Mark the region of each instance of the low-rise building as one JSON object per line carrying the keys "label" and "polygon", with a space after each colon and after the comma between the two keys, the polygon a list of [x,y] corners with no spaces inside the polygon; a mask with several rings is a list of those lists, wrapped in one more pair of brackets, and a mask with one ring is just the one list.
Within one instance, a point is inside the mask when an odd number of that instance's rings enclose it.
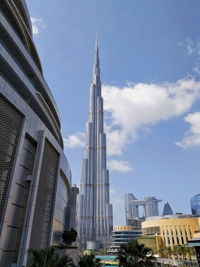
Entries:
{"label": "low-rise building", "polygon": [[142,228],[142,226],[141,225],[144,220],[145,219],[127,219],[127,225],[132,226],[136,229],[139,230],[143,229]]}
{"label": "low-rise building", "polygon": [[128,241],[136,239],[140,236],[142,235],[142,231],[137,229],[133,226],[126,225],[124,226],[114,226],[114,228],[112,232],[112,235],[113,243],[112,247],[118,249],[122,244],[126,244]]}

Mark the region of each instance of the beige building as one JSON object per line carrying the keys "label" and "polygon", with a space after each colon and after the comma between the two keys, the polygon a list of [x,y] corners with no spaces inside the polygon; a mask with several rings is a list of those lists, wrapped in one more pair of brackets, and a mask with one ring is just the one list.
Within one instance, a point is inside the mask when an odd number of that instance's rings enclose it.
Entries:
{"label": "beige building", "polygon": [[112,230],[117,231],[131,231],[136,229],[132,226],[126,225],[121,226],[120,224],[120,226],[118,225],[113,227],[115,228]]}
{"label": "beige building", "polygon": [[138,243],[140,244],[144,244],[147,248],[151,248],[154,253],[159,255],[159,251],[163,248],[164,248],[164,245],[163,240],[161,236],[155,235],[157,236],[142,236],[137,238]]}
{"label": "beige building", "polygon": [[165,246],[169,246],[173,247],[175,245],[186,245],[191,238],[193,238],[194,235],[200,231],[200,219],[199,217],[194,215],[189,215],[177,214],[176,215],[158,216],[149,218],[144,222],[142,224],[142,232],[143,236],[161,236],[164,244]]}

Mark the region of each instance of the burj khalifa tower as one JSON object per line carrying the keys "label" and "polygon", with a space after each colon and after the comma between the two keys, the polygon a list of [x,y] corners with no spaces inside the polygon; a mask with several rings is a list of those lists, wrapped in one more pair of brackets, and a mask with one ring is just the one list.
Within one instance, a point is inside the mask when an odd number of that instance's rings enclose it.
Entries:
{"label": "burj khalifa tower", "polygon": [[95,60],[93,70],[93,80],[90,88],[89,111],[89,118],[86,124],[86,136],[84,154],[82,161],[80,188],[77,216],[77,221],[78,241],[81,247],[86,247],[87,241],[92,241],[102,243],[104,248],[109,239],[113,226],[112,204],[110,204],[109,193],[109,172],[106,165],[106,134],[104,133],[103,104],[103,99],[101,93],[100,67],[99,60],[99,52],[98,41],[96,41],[95,54]]}

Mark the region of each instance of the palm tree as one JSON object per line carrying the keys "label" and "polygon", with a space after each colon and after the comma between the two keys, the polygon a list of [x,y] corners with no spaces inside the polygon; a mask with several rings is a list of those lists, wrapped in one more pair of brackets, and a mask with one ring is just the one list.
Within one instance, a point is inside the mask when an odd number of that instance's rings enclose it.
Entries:
{"label": "palm tree", "polygon": [[192,256],[196,255],[195,254],[195,250],[194,247],[185,247],[185,249],[188,259],[191,260]]}
{"label": "palm tree", "polygon": [[185,260],[187,254],[186,250],[184,246],[180,246],[179,250],[180,248],[180,254],[183,260]]}
{"label": "palm tree", "polygon": [[172,249],[172,253],[174,256],[176,260],[177,258],[180,259],[180,246],[176,245],[174,245]]}
{"label": "palm tree", "polygon": [[171,258],[172,252],[172,248],[170,247],[166,247],[165,249],[165,253],[169,260]]}
{"label": "palm tree", "polygon": [[70,245],[74,242],[76,241],[77,235],[77,231],[74,229],[72,227],[70,231],[65,230],[62,234],[62,238],[64,242],[66,245]]}
{"label": "palm tree", "polygon": [[167,257],[166,250],[166,249],[167,248],[163,247],[158,251],[159,257],[167,258],[165,257]]}
{"label": "palm tree", "polygon": [[144,246],[146,245],[142,244],[139,244],[137,240],[132,240],[125,244],[121,245],[121,246],[118,252],[118,256],[117,258],[119,261],[119,266],[124,267],[136,267],[143,266],[147,267],[150,266],[154,266],[154,263],[151,261],[155,261],[155,257],[152,256],[152,252],[153,253],[151,249]]}
{"label": "palm tree", "polygon": [[85,255],[81,257],[78,263],[78,266],[81,267],[98,267],[102,266],[100,262],[102,260],[95,258],[95,255],[91,254],[93,255]]}
{"label": "palm tree", "polygon": [[48,247],[50,248],[38,250],[36,249],[31,249],[28,251],[29,255],[29,262],[27,266],[28,267],[74,267],[73,260],[66,255],[65,256],[61,256],[57,253],[53,247]]}

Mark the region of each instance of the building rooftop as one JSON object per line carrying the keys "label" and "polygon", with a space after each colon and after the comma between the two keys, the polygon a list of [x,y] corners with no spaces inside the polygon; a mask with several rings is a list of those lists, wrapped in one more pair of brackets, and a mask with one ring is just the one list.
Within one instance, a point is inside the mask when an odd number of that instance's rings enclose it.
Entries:
{"label": "building rooftop", "polygon": [[195,218],[199,217],[199,215],[185,214],[178,213],[178,214],[171,215],[157,216],[150,217],[146,218],[146,221],[155,220],[169,219],[184,218]]}
{"label": "building rooftop", "polygon": [[191,198],[200,197],[200,194],[198,194],[194,196]]}

